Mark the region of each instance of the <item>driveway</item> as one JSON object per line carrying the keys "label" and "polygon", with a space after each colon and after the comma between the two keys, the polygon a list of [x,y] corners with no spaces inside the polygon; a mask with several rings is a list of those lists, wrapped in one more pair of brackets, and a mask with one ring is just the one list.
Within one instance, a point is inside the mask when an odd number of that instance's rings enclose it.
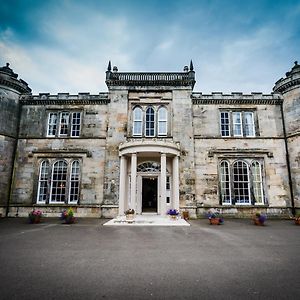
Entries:
{"label": "driveway", "polygon": [[46,219],[44,223],[29,225],[25,219],[0,219],[0,299],[7,299],[224,299],[300,299],[300,226],[293,225],[292,221],[268,220],[266,227],[253,226],[249,220],[225,220],[225,224],[220,226],[209,225],[207,220],[198,220],[190,221],[191,227],[120,227],[101,226],[108,220],[90,219],[81,219],[75,225],[62,225],[57,219]]}

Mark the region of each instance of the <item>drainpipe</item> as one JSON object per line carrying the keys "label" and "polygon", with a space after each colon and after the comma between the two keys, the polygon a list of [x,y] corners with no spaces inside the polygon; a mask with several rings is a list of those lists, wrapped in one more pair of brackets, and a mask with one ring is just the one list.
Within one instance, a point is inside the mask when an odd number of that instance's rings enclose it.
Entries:
{"label": "drainpipe", "polygon": [[292,208],[292,213],[294,217],[295,215],[295,209],[294,198],[292,182],[291,171],[290,164],[290,160],[288,146],[287,138],[286,133],[285,120],[283,110],[283,102],[281,102],[280,106],[282,119],[283,129],[284,138],[285,144],[286,155],[286,159],[288,174],[290,191]]}
{"label": "drainpipe", "polygon": [[[20,126],[21,112],[21,105],[19,101],[18,106],[18,117],[17,126],[17,130],[14,147],[13,148],[13,164],[11,169],[10,178],[10,183],[8,193],[8,195],[6,207],[6,217],[8,217],[9,211],[9,207],[10,201],[12,197],[11,193],[13,184],[14,172],[16,161],[16,156],[18,143]],[[20,101],[20,96],[19,99]]]}

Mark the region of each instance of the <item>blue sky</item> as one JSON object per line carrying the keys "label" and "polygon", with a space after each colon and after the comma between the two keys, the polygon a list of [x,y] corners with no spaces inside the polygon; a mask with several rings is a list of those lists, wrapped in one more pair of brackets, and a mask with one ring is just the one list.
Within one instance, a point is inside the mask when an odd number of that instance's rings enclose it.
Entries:
{"label": "blue sky", "polygon": [[15,72],[23,79],[28,82],[34,93],[45,92],[55,93],[68,92],[75,94],[79,92],[90,92],[96,94],[107,89],[105,83],[105,73],[109,59],[121,71],[180,71],[193,59],[197,82],[194,90],[205,93],[216,91],[227,93],[234,92],[259,92],[270,93],[275,82],[291,68],[295,60],[300,61],[300,0],[275,0],[271,1],[257,0],[246,1],[220,0],[187,0],[159,1],[155,0],[131,1],[108,0],[104,1],[54,0],[0,0],[0,64],[10,63]]}

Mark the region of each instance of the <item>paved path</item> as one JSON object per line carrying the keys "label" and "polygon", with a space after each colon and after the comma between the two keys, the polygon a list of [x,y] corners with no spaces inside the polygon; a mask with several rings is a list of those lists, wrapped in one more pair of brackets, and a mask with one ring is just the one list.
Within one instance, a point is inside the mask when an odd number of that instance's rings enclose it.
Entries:
{"label": "paved path", "polygon": [[224,299],[300,299],[300,227],[295,225],[290,221],[267,221],[267,226],[259,227],[252,225],[249,220],[226,220],[223,226],[210,226],[207,220],[190,221],[191,227],[112,227],[100,225],[107,220],[84,219],[73,225],[62,225],[56,220],[47,219],[44,224],[28,225],[24,219],[0,219],[0,299],[7,299]]}

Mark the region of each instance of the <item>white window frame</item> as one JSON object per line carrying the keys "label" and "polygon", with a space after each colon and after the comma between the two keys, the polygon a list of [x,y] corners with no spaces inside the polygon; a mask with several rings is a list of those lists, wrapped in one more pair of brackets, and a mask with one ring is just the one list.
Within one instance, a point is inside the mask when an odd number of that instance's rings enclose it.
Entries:
{"label": "white window frame", "polygon": [[[233,129],[232,127],[233,132],[233,136],[238,137],[242,137],[243,135],[243,125],[242,112],[240,111],[233,111],[232,113],[232,117]],[[235,117],[235,115],[239,115],[240,122],[236,122]],[[236,129],[238,125],[240,128],[240,134],[236,133]]]}
{"label": "white window frame", "polygon": [[[60,112],[59,124],[59,128],[58,135],[60,137],[65,137],[69,135],[70,133],[70,112],[66,111],[62,111],[64,112]],[[62,129],[62,125],[65,125],[66,127],[66,129],[67,133],[61,133]],[[62,120],[64,120],[62,119],[66,120],[66,124],[63,124]],[[62,118],[66,115],[67,116],[66,118]]]}
{"label": "white window frame", "polygon": [[[237,195],[236,196],[235,190],[236,190],[234,186],[235,183],[240,183],[247,184],[247,189],[244,190],[248,190],[248,203],[244,198],[243,202],[239,202],[242,200],[236,201],[238,200],[234,200],[236,205],[251,205],[251,195],[250,182],[249,165],[245,161],[241,160],[236,160],[232,165],[233,183],[233,188],[234,198],[236,199]],[[245,165],[247,167],[245,168],[247,171],[247,176],[248,180],[247,181],[239,180],[237,181],[233,178],[235,178],[235,172],[234,174],[235,167],[234,167],[236,163],[241,163]],[[238,177],[241,174],[237,174]],[[239,194],[240,196],[240,191]]]}
{"label": "white window frame", "polygon": [[[262,164],[256,160],[254,160],[251,164],[251,172],[252,186],[254,197],[255,203],[253,204],[258,205],[264,205],[264,192],[263,185],[262,168]],[[258,164],[259,168],[258,167],[259,173],[257,174],[254,173],[254,164]],[[261,195],[261,200],[259,203],[257,200],[257,195],[256,191],[260,191],[259,192]],[[254,175],[258,175],[259,179],[260,180],[256,180],[256,176]],[[259,185],[258,187],[255,185]]]}
{"label": "white window frame", "polygon": [[[68,199],[68,203],[71,204],[78,204],[78,202],[80,198],[80,164],[79,160],[76,160],[72,161],[70,169],[69,184]],[[77,189],[77,194],[71,194],[72,190],[72,186],[75,182],[78,186],[74,188]],[[71,195],[77,195],[77,200],[75,201],[71,201]],[[73,167],[75,164],[76,163],[77,165],[75,171],[75,173],[73,173]],[[75,177],[75,178],[73,177],[74,175]]]}
{"label": "white window frame", "polygon": [[[231,180],[231,170],[230,163],[226,160],[222,160],[220,163],[220,167],[219,171],[220,177],[220,185],[221,201],[222,205],[232,205],[232,194],[231,189],[232,191]],[[225,202],[223,197],[224,195],[227,196],[227,192],[224,193],[222,192],[228,188],[223,189],[222,184],[228,184],[229,186],[228,190],[229,192],[229,202]],[[228,173],[228,181],[226,180],[227,179],[223,180],[226,175],[223,172],[222,164],[226,164],[227,169]]]}
{"label": "white window frame", "polygon": [[[71,113],[71,118],[70,135],[72,137],[80,137],[81,125],[81,112],[76,111]],[[77,122],[75,124],[74,121],[77,121],[78,119],[79,121],[78,125]],[[78,133],[79,134],[74,134],[74,133]]]}
{"label": "white window frame", "polygon": [[[67,194],[66,193],[68,181],[68,163],[64,160],[58,160],[54,162],[52,166],[51,177],[51,183],[50,190],[49,203],[61,204],[66,203]],[[64,194],[65,200],[63,201],[52,200],[53,194],[53,183],[55,182],[59,182],[59,180],[53,180],[53,178],[55,166],[58,162],[59,163],[62,162],[66,167],[66,178],[64,182],[65,182],[65,188],[64,186],[65,191]],[[62,181],[61,179],[60,181]],[[56,193],[55,195],[57,195]]]}
{"label": "white window frame", "polygon": [[[146,107],[145,116],[145,129],[144,134],[145,132],[145,137],[155,137],[156,135],[156,115],[155,110],[153,106],[148,106]],[[147,113],[148,109],[151,109],[153,112],[154,120],[152,121],[147,121]],[[153,135],[147,135],[148,123],[151,124],[153,124],[153,131]],[[148,129],[151,130],[152,128]]]}
{"label": "white window frame", "polygon": [[[254,116],[253,112],[248,111],[244,111],[246,112],[243,112],[244,122],[244,133],[246,137],[254,137],[256,136],[255,129]],[[251,117],[251,122],[249,125],[247,122],[247,115],[250,115]],[[252,129],[252,134],[253,135],[249,134]]]}
{"label": "white window frame", "polygon": [[[133,113],[133,136],[142,136],[143,128],[143,111],[141,107],[140,106],[136,106],[135,108],[134,106]],[[136,118],[136,114],[135,114],[137,110],[140,110],[141,114],[141,118],[139,119]],[[135,133],[136,129],[136,123],[139,123],[140,125],[140,132]]]}
{"label": "white window frame", "polygon": [[[160,106],[157,112],[157,128],[158,136],[167,136],[168,128],[168,111],[166,107],[164,106]],[[160,124],[165,124],[165,131],[161,132],[160,131]],[[161,118],[160,113],[163,109],[164,110],[165,116],[165,118]]]}
{"label": "white window frame", "polygon": [[[59,124],[58,125],[59,121],[59,113],[57,112],[51,112],[48,114],[47,131],[47,137],[55,137],[57,135]],[[55,131],[55,133],[54,134],[50,134],[50,128],[51,128],[53,127],[51,126],[56,126]],[[54,115],[56,116],[56,122],[52,123],[52,119],[51,116]],[[54,129],[51,130],[52,131]]]}
{"label": "white window frame", "polygon": [[[228,111],[220,111],[220,128],[221,136],[224,137],[230,137],[231,135],[231,127],[230,116],[230,112]],[[227,134],[229,135],[223,135],[222,125],[223,126],[227,126],[228,128],[229,129],[224,131],[229,133]],[[223,120],[225,120],[225,118],[222,118],[222,114],[226,114],[227,116],[228,124],[222,123]]]}
{"label": "white window frame", "polygon": [[[48,179],[50,166],[49,161],[45,160],[42,160],[40,164],[39,172],[38,187],[37,199],[36,203],[39,204],[45,204],[47,200],[42,201],[40,200],[42,185],[42,183],[46,183],[46,193],[42,195],[46,195],[46,199],[48,194],[49,184]],[[46,166],[43,165],[45,164]],[[44,186],[43,189],[44,191]]]}

